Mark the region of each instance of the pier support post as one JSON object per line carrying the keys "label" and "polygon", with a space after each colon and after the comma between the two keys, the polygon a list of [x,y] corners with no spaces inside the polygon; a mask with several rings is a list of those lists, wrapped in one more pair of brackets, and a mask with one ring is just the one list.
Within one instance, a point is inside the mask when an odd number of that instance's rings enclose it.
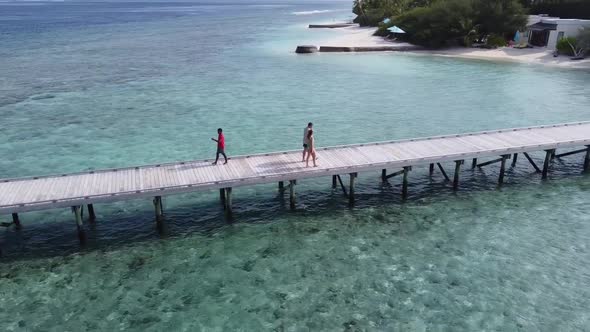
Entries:
{"label": "pier support post", "polygon": [[93,204],[89,204],[87,205],[88,211],[88,216],[90,221],[95,221],[96,217],[94,209]]}
{"label": "pier support post", "polygon": [[281,193],[284,191],[284,182],[282,181],[281,180],[278,184],[278,188]]}
{"label": "pier support post", "polygon": [[518,153],[514,153],[513,156],[511,165],[513,168],[516,164],[518,156]]}
{"label": "pier support post", "polygon": [[431,178],[434,172],[434,163],[430,163],[429,168],[429,175]]}
{"label": "pier support post", "polygon": [[19,217],[17,213],[12,213],[12,219],[16,229],[21,229],[21,225]]}
{"label": "pier support post", "polygon": [[223,207],[225,208],[226,204],[226,200],[225,202],[226,197],[225,188],[220,188],[219,191],[220,201]]}
{"label": "pier support post", "polygon": [[225,189],[226,196],[225,199],[225,211],[228,216],[231,217],[233,212],[232,205],[232,188],[230,187],[226,188]]}
{"label": "pier support post", "polygon": [[439,169],[443,175],[446,181],[450,181],[450,180],[447,174],[444,169],[440,163],[437,163],[437,165]]}
{"label": "pier support post", "polygon": [[387,179],[387,171],[386,169],[382,169],[381,177],[383,182],[385,182]]}
{"label": "pier support post", "polygon": [[550,162],[555,151],[555,149],[550,149],[552,150],[546,150],[546,154],[543,167],[542,174],[542,179],[546,179],[548,175],[548,170]]}
{"label": "pier support post", "polygon": [[157,219],[161,218],[163,215],[162,204],[162,200],[161,196],[156,196],[155,198],[154,196],[153,202],[155,209],[155,215]]}
{"label": "pier support post", "polygon": [[501,163],[500,168],[499,180],[498,180],[500,185],[503,184],[504,180],[505,172],[505,167],[506,161],[509,157],[509,155],[502,155],[500,163]]}
{"label": "pier support post", "polygon": [[572,151],[564,153],[558,154],[555,155],[556,158],[560,158],[571,155],[579,153],[583,153],[587,152],[587,148],[583,148],[583,149]]}
{"label": "pier support post", "polygon": [[527,152],[523,152],[524,156],[526,157],[529,162],[533,167],[537,173],[540,173],[541,171],[534,161],[532,159]]}
{"label": "pier support post", "polygon": [[457,190],[459,185],[459,177],[461,165],[463,164],[463,160],[456,160],[455,163],[455,169],[453,183],[453,190]]}
{"label": "pier support post", "polygon": [[405,199],[407,198],[408,192],[408,174],[411,169],[411,167],[410,166],[406,166],[403,168],[403,172],[402,191],[402,198]]}
{"label": "pier support post", "polygon": [[82,206],[74,206],[72,207],[72,211],[74,214],[77,227],[78,237],[81,244],[84,244],[86,240],[86,237],[83,225],[82,214]]}
{"label": "pier support post", "polygon": [[586,153],[585,155],[584,166],[583,168],[584,172],[588,172],[590,169],[590,144],[589,146],[588,144]]}
{"label": "pier support post", "polygon": [[471,168],[474,169],[476,168],[477,164],[477,158],[473,158],[472,161]]}
{"label": "pier support post", "polygon": [[349,200],[349,205],[354,205],[355,197],[355,178],[357,177],[357,173],[350,173],[349,176],[350,176],[349,189],[349,196],[348,194]]}
{"label": "pier support post", "polygon": [[295,190],[296,180],[291,180],[289,181],[290,183],[289,187],[290,191],[290,207],[293,211],[295,209],[296,205],[296,201]]}
{"label": "pier support post", "polygon": [[333,175],[332,178],[332,188],[335,189],[337,188],[338,175]]}
{"label": "pier support post", "polygon": [[162,231],[163,223],[163,215],[162,200],[161,196],[155,196],[153,200],[155,211],[156,224],[159,231]]}
{"label": "pier support post", "polygon": [[348,194],[345,186],[340,176],[341,175],[336,175],[336,178],[341,187],[343,193],[345,197],[348,197]]}

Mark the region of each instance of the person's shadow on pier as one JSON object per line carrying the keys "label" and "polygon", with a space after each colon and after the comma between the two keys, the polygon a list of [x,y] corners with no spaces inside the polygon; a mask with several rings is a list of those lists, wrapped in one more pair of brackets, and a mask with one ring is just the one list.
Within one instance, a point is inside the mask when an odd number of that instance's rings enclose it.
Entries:
{"label": "person's shadow on pier", "polygon": [[270,161],[272,162],[267,162],[256,165],[255,167],[262,170],[263,173],[268,174],[269,172],[276,173],[282,173],[305,169],[305,163],[301,161],[292,161],[288,162],[280,161]]}

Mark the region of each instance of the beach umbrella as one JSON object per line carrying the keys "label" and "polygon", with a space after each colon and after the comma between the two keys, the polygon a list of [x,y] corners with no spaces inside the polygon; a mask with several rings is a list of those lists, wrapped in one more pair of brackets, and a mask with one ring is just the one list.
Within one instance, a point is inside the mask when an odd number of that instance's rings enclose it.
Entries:
{"label": "beach umbrella", "polygon": [[396,26],[393,26],[387,29],[387,30],[393,33],[405,33],[405,31],[400,28]]}

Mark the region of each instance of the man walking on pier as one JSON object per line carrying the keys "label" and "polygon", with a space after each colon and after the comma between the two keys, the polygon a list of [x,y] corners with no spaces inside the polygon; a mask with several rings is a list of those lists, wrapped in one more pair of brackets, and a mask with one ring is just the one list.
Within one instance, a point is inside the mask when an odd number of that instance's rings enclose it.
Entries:
{"label": "man walking on pier", "polygon": [[218,138],[216,139],[214,138],[210,138],[214,141],[217,142],[217,148],[216,159],[213,165],[216,165],[219,159],[220,154],[222,154],[225,160],[224,164],[228,164],[228,160],[224,150],[225,148],[225,139],[224,137],[222,128],[217,129],[218,134]]}
{"label": "man walking on pier", "polygon": [[308,134],[311,129],[312,131],[313,125],[310,121],[307,126],[304,130],[303,143],[303,152],[302,161],[304,162],[306,161],[306,157],[309,151],[308,150],[309,146],[310,148],[310,143],[308,138]]}

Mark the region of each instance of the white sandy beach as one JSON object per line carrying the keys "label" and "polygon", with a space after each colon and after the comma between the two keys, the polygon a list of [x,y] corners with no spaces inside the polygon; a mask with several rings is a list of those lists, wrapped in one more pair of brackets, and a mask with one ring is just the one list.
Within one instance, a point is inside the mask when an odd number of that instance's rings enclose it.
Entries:
{"label": "white sandy beach", "polygon": [[[565,56],[554,57],[553,52],[544,48],[537,48],[517,49],[509,47],[505,47],[494,49],[483,49],[458,47],[433,51],[432,50],[416,51],[412,53],[421,54],[426,54],[439,56],[496,61],[504,61],[553,66],[567,68],[590,68],[590,58],[582,60],[572,61],[569,57]],[[349,27],[345,28],[336,28],[337,32],[333,38],[323,42],[320,46],[366,47],[379,46],[406,46],[410,44],[393,42],[385,38],[373,36],[374,28]]]}

